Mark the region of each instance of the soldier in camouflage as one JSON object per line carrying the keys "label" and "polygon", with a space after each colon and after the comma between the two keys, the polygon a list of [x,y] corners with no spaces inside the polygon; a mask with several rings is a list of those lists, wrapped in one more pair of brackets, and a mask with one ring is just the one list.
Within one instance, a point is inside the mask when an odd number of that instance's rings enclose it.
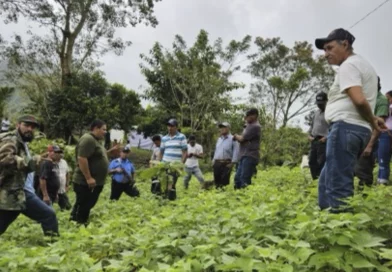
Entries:
{"label": "soldier in camouflage", "polygon": [[38,125],[38,121],[32,116],[26,115],[19,118],[16,131],[4,133],[0,134],[0,235],[5,232],[10,224],[17,218],[20,213],[40,223],[45,235],[58,235],[58,224],[55,211],[36,196],[33,188],[34,172],[40,160],[40,156],[31,157],[27,144],[33,140],[33,134],[34,130]]}

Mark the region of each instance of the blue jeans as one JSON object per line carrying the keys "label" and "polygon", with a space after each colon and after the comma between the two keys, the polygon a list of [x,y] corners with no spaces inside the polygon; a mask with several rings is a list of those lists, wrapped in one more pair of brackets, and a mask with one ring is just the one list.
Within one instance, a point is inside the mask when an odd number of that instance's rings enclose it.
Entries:
{"label": "blue jeans", "polygon": [[385,180],[385,181],[389,180],[390,172],[391,150],[391,139],[388,133],[389,132],[382,132],[379,137],[378,158],[379,167],[378,178],[380,180]]}
{"label": "blue jeans", "polygon": [[52,207],[43,202],[38,196],[33,193],[29,191],[25,190],[26,202],[26,209],[21,211],[16,211],[0,210],[0,235],[6,231],[8,227],[19,215],[21,213],[33,220],[34,220],[41,224],[43,231],[45,235],[58,235],[58,223],[57,218],[55,212]]}
{"label": "blue jeans", "polygon": [[247,156],[243,156],[240,160],[238,164],[238,167],[236,171],[235,178],[234,177],[235,184],[234,189],[239,189],[247,186],[251,184],[251,179],[254,174],[256,171],[256,167],[259,161],[255,158]]}
{"label": "blue jeans", "polygon": [[195,167],[185,167],[185,170],[186,174],[184,178],[184,187],[187,188],[188,188],[190,179],[191,179],[192,175],[196,175],[195,176],[201,184],[204,183],[204,178],[202,173],[199,167],[197,166]]}
{"label": "blue jeans", "polygon": [[354,187],[353,183],[354,179],[354,168],[359,157],[369,141],[371,135],[371,131],[364,127],[339,121],[331,125],[327,140],[326,157],[326,162],[320,177],[318,187],[318,200],[320,208],[323,209],[332,208],[332,212],[337,212],[339,207],[344,207],[345,204],[344,199],[353,195]]}

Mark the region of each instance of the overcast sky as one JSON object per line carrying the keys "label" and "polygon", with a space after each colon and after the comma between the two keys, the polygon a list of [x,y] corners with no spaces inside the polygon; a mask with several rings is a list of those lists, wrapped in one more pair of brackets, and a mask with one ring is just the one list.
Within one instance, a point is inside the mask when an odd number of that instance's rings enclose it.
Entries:
{"label": "overcast sky", "polygon": [[[296,41],[308,41],[313,44],[315,38],[326,36],[332,30],[339,27],[348,28],[385,0],[332,0],[326,1],[314,0],[181,0],[164,0],[156,4],[155,13],[159,22],[156,28],[147,27],[140,25],[135,28],[119,29],[118,35],[132,41],[133,45],[120,57],[110,54],[101,59],[104,64],[103,69],[109,81],[123,84],[127,87],[141,92],[147,85],[139,69],[140,53],[148,53],[154,42],[158,41],[166,47],[170,47],[175,35],[180,33],[190,46],[201,29],[205,29],[210,35],[211,40],[221,37],[226,43],[233,39],[241,39],[246,35],[266,37],[281,37],[286,44],[291,46]],[[392,0],[349,31],[357,38],[354,44],[355,51],[363,56],[372,63],[381,78],[384,92],[392,89],[392,36],[389,28],[392,24]],[[4,25],[1,21],[0,26],[2,35],[6,37],[13,32],[23,33],[27,28],[25,22],[18,25]],[[251,80],[250,76],[239,73],[234,79],[243,81],[248,86],[244,89],[236,91],[233,95],[237,97],[246,97]]]}

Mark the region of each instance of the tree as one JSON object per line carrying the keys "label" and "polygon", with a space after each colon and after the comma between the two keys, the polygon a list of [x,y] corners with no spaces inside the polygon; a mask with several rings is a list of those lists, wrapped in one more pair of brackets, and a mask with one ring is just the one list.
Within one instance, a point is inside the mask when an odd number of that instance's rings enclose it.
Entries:
{"label": "tree", "polygon": [[73,133],[82,134],[91,121],[98,118],[106,121],[109,128],[117,126],[127,131],[131,126],[135,124],[135,117],[141,109],[140,100],[134,91],[127,90],[124,86],[117,84],[110,85],[100,73],[95,73],[91,75],[86,72],[75,77],[73,86],[59,89],[49,93],[47,100],[47,109],[40,115],[45,122],[45,126],[47,129],[47,134],[52,137],[60,137],[69,140]]}
{"label": "tree", "polygon": [[219,116],[223,109],[227,107],[230,103],[229,93],[233,90],[242,87],[242,83],[231,82],[230,78],[234,72],[239,70],[237,58],[248,50],[250,46],[251,36],[246,36],[242,41],[231,41],[224,49],[220,38],[211,45],[206,31],[201,30],[193,46],[188,48],[182,37],[177,35],[173,43],[172,50],[164,49],[158,42],[153,46],[149,56],[141,55],[143,62],[141,66],[142,72],[150,86],[146,92],[146,97],[157,103],[162,108],[166,110],[167,114],[178,113],[181,125],[189,126],[192,132],[202,129]]}
{"label": "tree", "polygon": [[286,47],[279,38],[265,39],[257,36],[255,43],[259,52],[249,56],[251,62],[246,71],[252,75],[256,80],[251,86],[250,94],[252,103],[268,105],[269,112],[273,119],[273,123],[276,127],[280,123],[284,128],[290,120],[311,110],[314,103],[315,94],[321,91],[327,92],[333,80],[333,71],[322,57],[313,57],[313,50],[311,45],[306,42],[296,42],[292,48]]}
{"label": "tree", "polygon": [[10,97],[14,92],[14,89],[9,87],[0,87],[0,115],[3,116],[4,114],[5,107],[7,102]]}
{"label": "tree", "polygon": [[[15,36],[14,42],[9,45],[3,54],[11,70],[24,80],[30,76],[39,76],[46,75],[53,80],[58,80],[63,88],[72,84],[72,74],[78,72],[92,61],[91,57],[100,55],[112,51],[117,54],[121,54],[124,49],[131,43],[115,36],[116,28],[126,28],[128,25],[135,26],[140,23],[146,23],[155,27],[158,23],[153,14],[154,3],[160,0],[117,0],[113,1],[99,0],[0,0],[0,15],[5,16],[5,22],[17,22],[19,18],[23,17],[47,29],[48,36],[40,37],[29,32],[31,38],[25,45],[19,35]],[[60,78],[53,77],[54,74],[61,74]]]}

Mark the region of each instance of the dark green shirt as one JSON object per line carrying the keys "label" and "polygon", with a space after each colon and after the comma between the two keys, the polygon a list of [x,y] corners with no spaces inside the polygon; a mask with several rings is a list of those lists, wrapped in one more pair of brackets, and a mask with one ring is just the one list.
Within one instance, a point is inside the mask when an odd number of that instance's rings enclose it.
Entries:
{"label": "dark green shirt", "polygon": [[[78,161],[78,157],[82,157],[87,158],[89,166],[89,170],[91,175],[95,180],[97,185],[104,185],[108,172],[108,166],[109,164],[107,156],[106,150],[102,144],[90,133],[87,133],[81,137],[76,147],[76,151],[75,153],[76,157],[76,161]],[[87,185],[86,179],[83,174],[78,165],[77,166],[74,175],[73,180],[76,184]]]}
{"label": "dark green shirt", "polygon": [[374,114],[379,117],[388,117],[389,115],[389,104],[387,99],[385,95],[384,95],[380,92],[379,91],[377,95],[376,102],[375,110]]}

